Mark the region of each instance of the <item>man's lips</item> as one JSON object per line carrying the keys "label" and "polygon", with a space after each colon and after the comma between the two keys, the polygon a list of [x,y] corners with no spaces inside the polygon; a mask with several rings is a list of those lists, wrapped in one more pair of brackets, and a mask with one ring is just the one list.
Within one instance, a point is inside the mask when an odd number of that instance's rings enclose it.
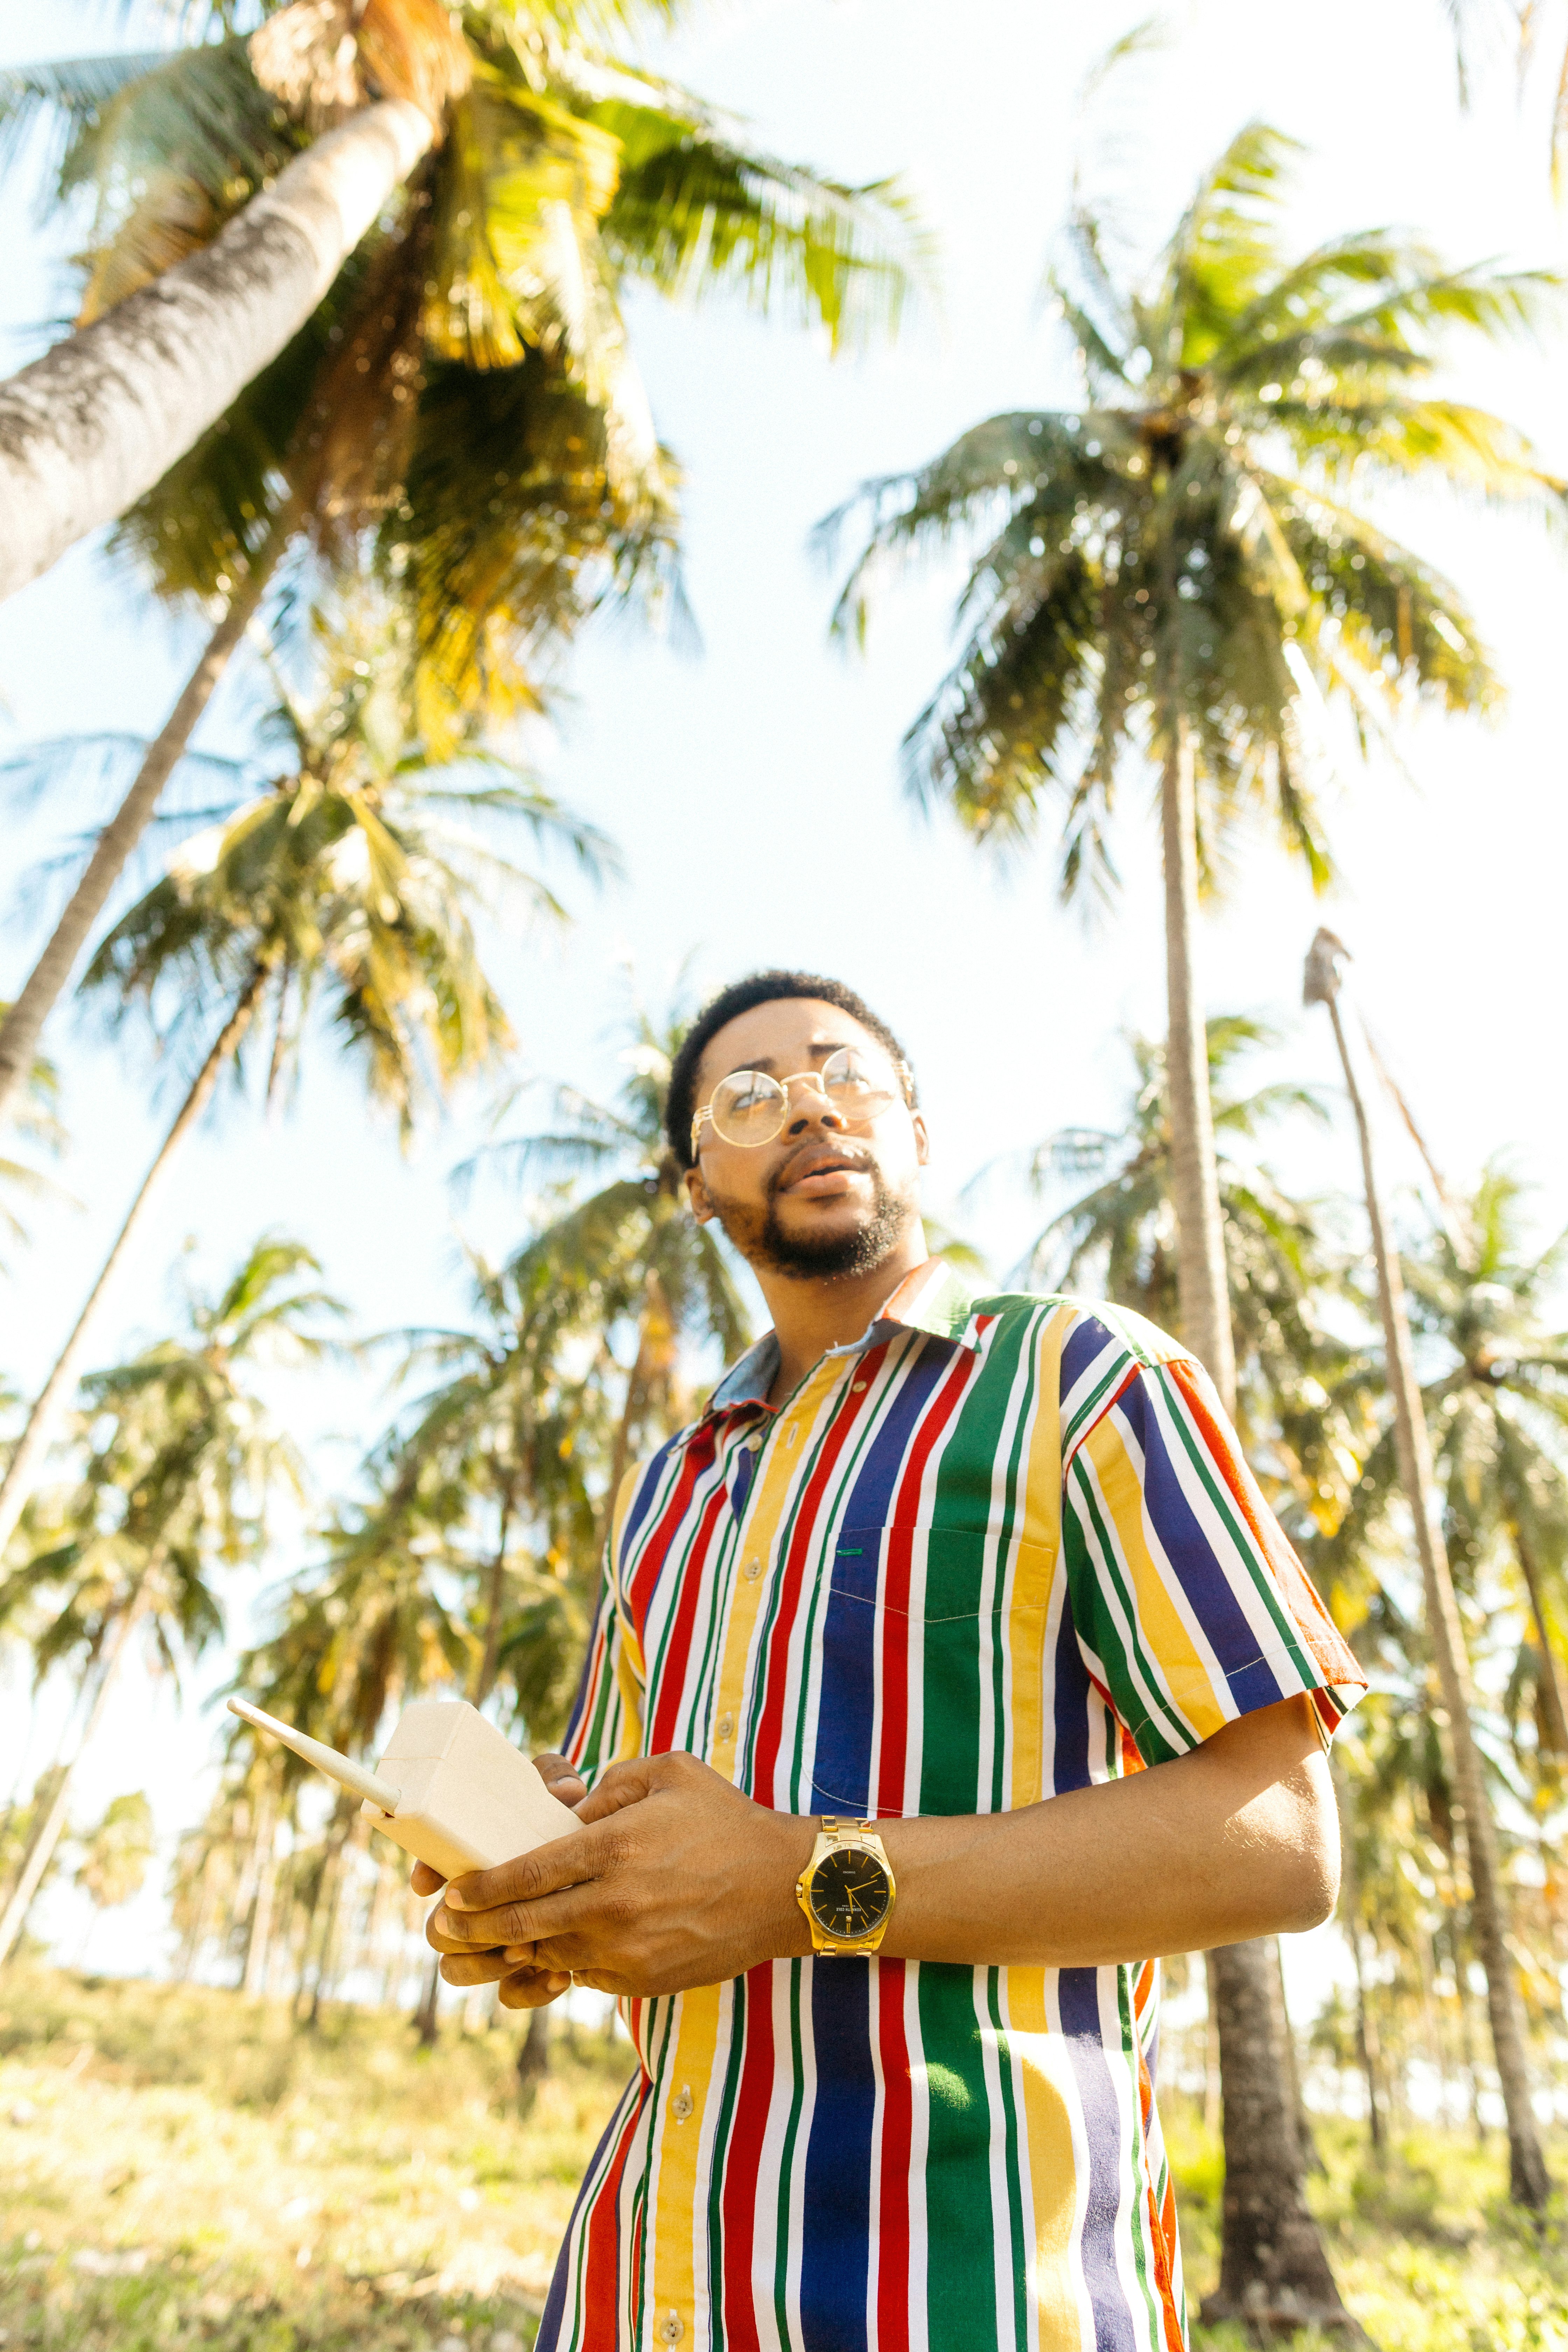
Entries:
{"label": "man's lips", "polygon": [[802,1154],[798,1164],[784,1175],[775,1190],[812,1197],[834,1196],[847,1191],[854,1178],[868,1173],[868,1163],[858,1156],[819,1149]]}

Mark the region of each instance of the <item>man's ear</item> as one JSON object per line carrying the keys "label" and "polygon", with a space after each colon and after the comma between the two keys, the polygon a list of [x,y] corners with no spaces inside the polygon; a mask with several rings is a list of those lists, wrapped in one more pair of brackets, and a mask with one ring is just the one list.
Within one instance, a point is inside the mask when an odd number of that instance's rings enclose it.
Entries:
{"label": "man's ear", "polygon": [[918,1111],[911,1113],[911,1122],[917,1147],[917,1164],[923,1167],[929,1163],[930,1153],[928,1131],[922,1115]]}
{"label": "man's ear", "polygon": [[693,1214],[699,1224],[712,1221],[716,1213],[699,1167],[694,1167],[683,1172],[683,1181]]}

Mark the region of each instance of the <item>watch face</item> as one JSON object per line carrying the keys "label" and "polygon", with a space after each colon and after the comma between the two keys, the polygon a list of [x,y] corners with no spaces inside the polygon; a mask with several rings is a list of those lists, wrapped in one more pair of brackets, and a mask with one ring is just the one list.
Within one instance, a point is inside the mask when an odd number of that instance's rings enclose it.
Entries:
{"label": "watch face", "polygon": [[824,1934],[845,1939],[857,1939],[873,1933],[886,1916],[890,1902],[889,1874],[875,1855],[865,1847],[849,1846],[834,1849],[818,1863],[810,1880],[808,1896],[812,1915]]}

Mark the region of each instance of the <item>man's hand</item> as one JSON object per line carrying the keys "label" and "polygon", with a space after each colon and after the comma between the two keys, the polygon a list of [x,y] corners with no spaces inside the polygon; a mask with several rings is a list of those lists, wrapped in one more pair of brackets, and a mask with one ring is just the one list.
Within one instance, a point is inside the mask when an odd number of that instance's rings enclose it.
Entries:
{"label": "man's hand", "polygon": [[[457,1986],[499,1981],[500,2003],[510,2008],[529,2009],[546,2005],[566,1990],[572,1979],[568,1972],[538,1969],[517,1958],[506,1959],[500,1952],[479,1953],[467,1938],[458,1943],[432,1932],[427,1922],[427,1937],[437,1950],[453,1958],[442,1962],[442,1977]],[[586,1784],[564,1757],[553,1751],[539,1754],[532,1760],[552,1795],[575,1810],[587,1796]],[[425,1863],[416,1863],[411,1877],[413,1891],[421,1896],[435,1894],[447,1882]]]}
{"label": "man's hand", "polygon": [[[1338,1878],[1337,1814],[1312,1706],[1300,1696],[1228,1723],[1189,1754],[1005,1813],[882,1821],[879,1825],[900,1890],[882,1950],[887,1957],[975,1966],[1100,1967],[1309,1927],[1331,1912]],[[645,1996],[723,1981],[767,1959],[808,1952],[811,1938],[794,1888],[814,1846],[816,1822],[765,1811],[689,1754],[618,1763],[576,1807],[584,1831],[456,1885],[426,1925],[448,1982],[500,1982],[505,2005],[532,2008],[563,1991],[571,1977],[616,1995]],[[547,1759],[558,1794],[578,1786],[560,1759]],[[415,1886],[430,1893],[440,1881],[421,1870]]]}
{"label": "man's hand", "polygon": [[[614,1765],[577,1809],[585,1829],[504,1864],[455,1882],[426,1924],[427,1939],[443,1955],[442,1976],[461,1985],[500,1980],[505,2005],[531,2007],[555,1997],[571,1979],[618,1996],[643,1997],[724,1981],[766,1959],[809,1948],[809,1936],[795,1896],[795,1882],[812,1852],[816,1824],[760,1807],[690,1754],[669,1754]],[[436,1874],[416,1872],[416,1889],[434,1892]]]}

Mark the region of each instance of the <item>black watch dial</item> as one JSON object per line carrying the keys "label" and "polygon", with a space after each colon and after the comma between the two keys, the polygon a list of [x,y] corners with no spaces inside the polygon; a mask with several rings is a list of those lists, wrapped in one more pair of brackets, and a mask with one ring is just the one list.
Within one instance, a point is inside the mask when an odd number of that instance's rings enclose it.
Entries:
{"label": "black watch dial", "polygon": [[858,1939],[872,1934],[887,1916],[890,1902],[889,1874],[878,1857],[865,1847],[849,1846],[834,1849],[817,1864],[809,1882],[808,1899],[813,1917],[825,1935],[842,1939]]}

